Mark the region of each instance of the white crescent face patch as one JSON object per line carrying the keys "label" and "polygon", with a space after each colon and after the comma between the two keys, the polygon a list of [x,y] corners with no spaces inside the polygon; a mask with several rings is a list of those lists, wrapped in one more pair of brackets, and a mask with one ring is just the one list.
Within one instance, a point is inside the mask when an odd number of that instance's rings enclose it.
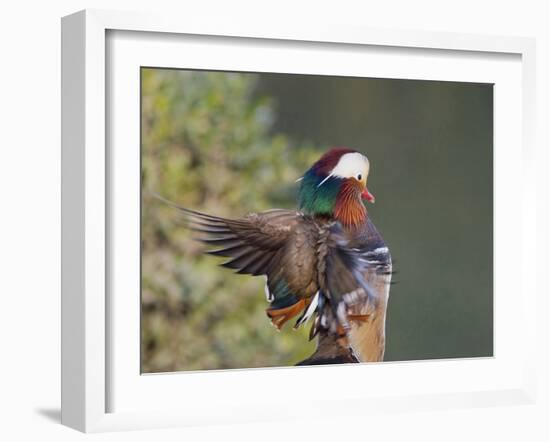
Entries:
{"label": "white crescent face patch", "polygon": [[347,153],[342,156],[327,178],[326,178],[318,185],[320,186],[328,179],[331,177],[348,178],[354,178],[365,183],[368,175],[370,166],[368,158],[359,152],[354,152],[350,153]]}

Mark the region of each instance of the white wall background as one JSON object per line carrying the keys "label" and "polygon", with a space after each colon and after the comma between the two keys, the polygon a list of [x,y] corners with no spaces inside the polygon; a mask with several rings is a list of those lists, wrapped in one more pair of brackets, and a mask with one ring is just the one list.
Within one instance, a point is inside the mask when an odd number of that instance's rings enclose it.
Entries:
{"label": "white wall background", "polygon": [[[0,336],[2,348],[0,355],[0,440],[82,440],[88,437],[98,440],[210,440],[246,440],[281,441],[303,438],[322,440],[431,440],[460,441],[489,439],[500,440],[550,440],[550,375],[548,310],[546,281],[539,277],[540,303],[539,309],[540,395],[539,405],[471,410],[446,410],[396,415],[381,415],[351,422],[343,418],[327,421],[151,431],[86,436],[59,425],[60,309],[60,17],[86,7],[169,12],[176,14],[211,14],[224,16],[245,15],[251,19],[269,16],[274,21],[292,18],[380,27],[533,36],[537,38],[539,179],[539,255],[536,261],[540,277],[550,263],[547,253],[549,217],[547,201],[550,188],[547,167],[550,144],[546,124],[550,119],[550,16],[544,1],[525,0],[512,2],[471,0],[449,1],[422,0],[336,1],[232,1],[100,0],[61,0],[46,2],[22,0],[0,5],[0,52],[2,63],[0,71],[0,204]],[[510,215],[514,216],[515,203],[510,203]]]}

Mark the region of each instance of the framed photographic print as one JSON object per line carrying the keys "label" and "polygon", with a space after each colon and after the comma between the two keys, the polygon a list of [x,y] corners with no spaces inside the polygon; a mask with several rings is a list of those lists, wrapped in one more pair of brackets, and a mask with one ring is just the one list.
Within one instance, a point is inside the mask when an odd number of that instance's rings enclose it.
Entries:
{"label": "framed photographic print", "polygon": [[[333,413],[363,414],[378,410],[476,406],[531,402],[535,387],[531,344],[535,326],[528,316],[535,308],[536,289],[527,274],[534,246],[534,177],[530,174],[534,79],[534,43],[530,39],[312,26],[301,27],[230,23],[88,10],[63,18],[63,51],[62,422],[83,431],[242,422]],[[510,204],[522,205],[518,217],[509,216]],[[521,184],[510,186],[511,175]]]}

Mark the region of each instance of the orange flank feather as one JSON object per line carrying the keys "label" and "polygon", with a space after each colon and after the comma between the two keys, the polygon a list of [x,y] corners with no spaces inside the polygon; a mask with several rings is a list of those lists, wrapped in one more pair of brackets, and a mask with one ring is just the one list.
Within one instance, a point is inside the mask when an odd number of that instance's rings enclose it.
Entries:
{"label": "orange flank feather", "polygon": [[271,320],[274,326],[276,326],[279,331],[286,322],[294,317],[304,310],[309,305],[310,301],[302,298],[296,303],[287,307],[281,308],[280,309],[268,308],[266,312],[268,316]]}
{"label": "orange flank feather", "polygon": [[349,320],[353,321],[362,322],[366,322],[370,319],[371,315],[369,314],[348,314],[347,316]]}

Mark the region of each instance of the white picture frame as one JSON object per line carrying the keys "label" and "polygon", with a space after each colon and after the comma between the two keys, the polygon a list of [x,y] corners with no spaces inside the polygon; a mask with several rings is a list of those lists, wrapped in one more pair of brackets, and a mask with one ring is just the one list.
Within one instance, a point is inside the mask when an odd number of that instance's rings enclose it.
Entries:
{"label": "white picture frame", "polygon": [[[409,409],[463,407],[533,402],[536,393],[534,351],[535,317],[537,294],[533,279],[525,277],[529,268],[528,257],[535,255],[535,190],[533,133],[535,84],[535,40],[525,38],[367,29],[323,24],[220,23],[194,17],[169,17],[133,13],[87,10],[63,18],[62,27],[62,423],[85,432],[280,419],[289,417],[340,413],[355,414]],[[519,108],[504,116],[513,141],[517,138],[517,157],[495,161],[495,192],[500,188],[498,177],[519,164],[523,185],[515,190],[522,206],[516,226],[521,233],[521,271],[509,277],[516,294],[514,308],[499,306],[503,318],[513,317],[522,332],[516,338],[524,343],[511,363],[513,339],[501,341],[501,352],[486,360],[387,364],[291,369],[235,370],[225,372],[184,374],[188,382],[182,384],[183,375],[140,376],[140,372],[122,362],[127,355],[117,352],[110,339],[118,340],[113,324],[118,324],[109,292],[112,288],[111,260],[116,260],[110,247],[117,232],[112,218],[118,199],[112,192],[110,171],[117,166],[108,149],[114,135],[107,131],[106,122],[116,112],[109,108],[109,83],[117,75],[108,69],[117,53],[109,49],[108,34],[139,32],[143,39],[168,37],[172,40],[187,36],[215,36],[221,41],[269,42],[298,50],[323,46],[335,51],[348,48],[374,47],[383,52],[392,48],[430,51],[437,72],[437,58],[452,54],[469,54],[480,62],[494,54],[505,54],[519,60],[519,70],[513,74],[508,85]],[[403,369],[419,379],[428,379],[443,369],[446,374],[463,373],[463,382],[448,379],[437,383],[422,393],[396,381],[392,389],[358,388],[355,394],[297,399],[283,408],[261,403],[261,386],[266,382],[295,382],[302,385],[319,377],[343,377],[352,381],[365,374],[402,378]],[[131,391],[138,391],[148,403],[131,406],[112,406],[112,392],[128,397],[121,404],[136,403]],[[495,272],[495,299],[509,297],[498,276],[506,276],[504,263],[501,272]],[[216,401],[200,401],[200,393],[213,385],[221,397]],[[169,392],[186,387],[187,393],[178,406],[169,398]],[[495,335],[507,336],[506,322],[495,319]],[[506,236],[495,234],[495,261],[503,251],[502,240]],[[506,142],[495,133],[495,152]],[[137,383],[122,382],[118,370]],[[492,385],[483,383],[491,376],[496,380]],[[135,323],[128,322],[130,333],[134,333]],[[494,108],[499,119],[499,110],[497,102]],[[139,64],[139,58],[128,61]]]}

